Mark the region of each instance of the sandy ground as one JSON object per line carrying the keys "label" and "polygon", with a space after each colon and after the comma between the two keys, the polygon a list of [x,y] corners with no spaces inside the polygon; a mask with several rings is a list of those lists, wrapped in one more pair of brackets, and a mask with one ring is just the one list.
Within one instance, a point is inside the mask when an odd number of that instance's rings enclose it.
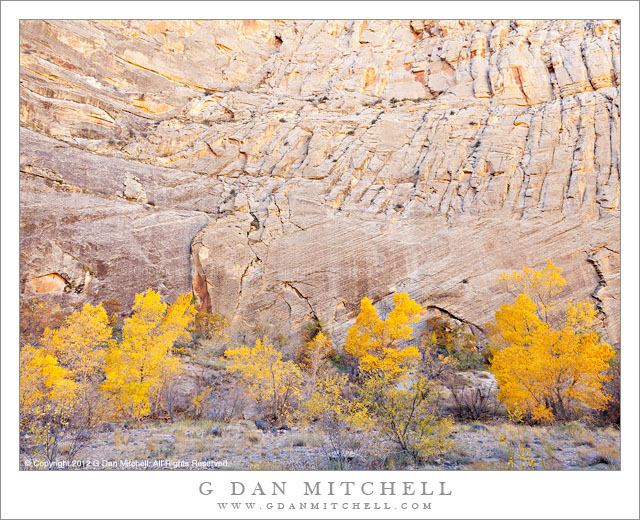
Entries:
{"label": "sandy ground", "polygon": [[[60,463],[58,469],[115,470],[156,470],[160,469],[199,470],[322,470],[336,467],[323,448],[325,442],[323,434],[312,426],[292,426],[290,430],[260,431],[250,420],[234,420],[230,424],[185,419],[175,423],[147,423],[135,428],[119,424],[107,425],[106,430],[96,433],[70,464]],[[502,420],[490,422],[454,425],[452,433],[453,449],[427,464],[416,465],[410,461],[384,460],[381,456],[367,460],[357,459],[351,461],[350,469],[461,470],[507,470],[511,459],[511,470],[526,467],[537,470],[614,470],[620,468],[619,431],[613,428],[588,428],[577,422],[551,427],[533,427],[511,424]],[[42,469],[42,464],[34,455],[20,454],[21,469]],[[61,451],[64,459],[65,447],[63,443]],[[525,457],[519,456],[522,448]]]}

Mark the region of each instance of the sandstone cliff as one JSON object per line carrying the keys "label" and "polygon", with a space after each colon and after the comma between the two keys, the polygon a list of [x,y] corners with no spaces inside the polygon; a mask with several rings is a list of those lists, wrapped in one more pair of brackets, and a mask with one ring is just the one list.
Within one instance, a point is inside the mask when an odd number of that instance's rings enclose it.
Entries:
{"label": "sandstone cliff", "polygon": [[598,306],[610,340],[619,342],[619,115],[619,24],[614,21],[23,21],[21,25],[21,290],[24,298],[39,296],[67,302],[119,298],[126,306],[137,292],[153,286],[169,297],[194,289],[201,308],[225,314],[237,323],[262,322],[289,334],[315,316],[340,340],[366,294],[384,308],[395,291],[406,291],[420,303],[465,322],[477,334],[507,297],[494,282],[501,271],[542,265],[550,256],[569,281],[564,297],[590,297]]}

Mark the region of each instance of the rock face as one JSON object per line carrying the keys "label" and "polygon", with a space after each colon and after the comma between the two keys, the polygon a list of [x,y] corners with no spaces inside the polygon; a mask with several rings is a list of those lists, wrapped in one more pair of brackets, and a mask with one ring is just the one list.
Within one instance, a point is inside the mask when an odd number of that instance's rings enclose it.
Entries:
{"label": "rock face", "polygon": [[550,257],[568,280],[564,298],[591,298],[598,306],[610,341],[619,342],[619,183],[619,24],[614,21],[100,21],[22,21],[21,26],[21,286],[23,297],[50,297],[65,302],[118,298],[127,306],[146,287],[158,288],[169,298],[193,289],[201,309],[222,313],[238,324],[258,322],[292,335],[309,319],[318,318],[339,343],[366,294],[384,310],[394,292],[407,292],[421,304],[466,323],[479,334],[497,306],[510,298],[495,284],[501,271],[543,265]]}

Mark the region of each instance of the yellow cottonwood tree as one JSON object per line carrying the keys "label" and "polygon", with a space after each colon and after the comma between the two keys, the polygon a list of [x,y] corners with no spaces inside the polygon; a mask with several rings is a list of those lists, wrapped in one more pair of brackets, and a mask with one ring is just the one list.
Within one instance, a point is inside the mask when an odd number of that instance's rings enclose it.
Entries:
{"label": "yellow cottonwood tree", "polygon": [[195,314],[190,295],[180,295],[173,304],[169,305],[163,302],[159,293],[150,289],[143,293],[136,295],[132,316],[124,321],[122,344],[112,347],[107,356],[105,372],[106,379],[102,387],[109,397],[117,412],[140,419],[151,412],[158,413],[162,403],[171,417],[173,419],[173,408],[174,384],[181,371],[181,363],[174,353],[174,345],[179,340],[188,338],[188,328]]}
{"label": "yellow cottonwood tree", "polygon": [[21,426],[28,428],[32,424],[36,423],[51,414],[70,413],[76,396],[77,384],[70,377],[69,371],[59,365],[57,358],[41,348],[35,348],[30,345],[25,345],[20,351],[20,382],[19,401],[21,420]]}
{"label": "yellow cottonwood tree", "polygon": [[525,266],[521,272],[503,273],[498,277],[498,282],[514,294],[524,294],[534,301],[536,305],[536,311],[541,319],[548,323],[561,303],[557,301],[557,297],[565,286],[567,281],[561,275],[561,269],[552,263],[550,259],[547,259],[547,263],[543,268],[536,270]]}
{"label": "yellow cottonwood tree", "polygon": [[85,428],[93,427],[102,414],[100,407],[100,396],[96,389],[97,384],[102,378],[106,352],[105,348],[111,343],[112,329],[105,309],[100,305],[94,307],[86,303],[82,310],[71,314],[60,328],[54,330],[46,329],[42,338],[42,342],[57,358],[62,366],[68,369],[69,375],[78,385],[77,392],[79,400],[78,419]]}
{"label": "yellow cottonwood tree", "polygon": [[[491,370],[495,375],[499,388],[498,396],[512,413],[524,414],[534,421],[551,422],[556,419],[569,420],[584,410],[603,410],[610,398],[603,385],[611,378],[608,373],[609,363],[615,353],[611,347],[602,341],[594,329],[596,312],[592,304],[586,301],[570,302],[564,306],[563,317],[557,324],[551,324],[546,321],[549,309],[558,305],[552,300],[535,302],[528,294],[519,294],[513,305],[503,305],[495,314],[495,322],[490,329],[490,339],[494,347],[492,351]],[[545,279],[544,272],[557,272],[550,263],[539,277],[537,272],[532,272],[532,279]],[[560,287],[565,284],[553,273],[553,287]]]}
{"label": "yellow cottonwood tree", "polygon": [[273,347],[265,336],[262,341],[258,338],[253,349],[242,345],[240,348],[226,351],[225,356],[229,361],[227,371],[240,377],[252,397],[258,405],[262,406],[273,421],[286,418],[293,409],[293,405],[299,397],[302,383],[302,375],[296,364],[291,361],[282,361],[282,354]]}
{"label": "yellow cottonwood tree", "polygon": [[360,313],[347,335],[345,350],[359,361],[359,367],[363,375],[359,398],[374,421],[379,432],[399,448],[401,452],[409,455],[417,461],[424,461],[448,450],[451,446],[449,435],[451,421],[437,416],[434,399],[439,389],[435,383],[416,373],[417,364],[421,357],[418,348],[414,346],[402,347],[402,342],[411,339],[412,329],[409,324],[418,322],[422,308],[405,293],[395,294],[392,302],[396,305],[386,320],[381,320],[368,298],[363,298]]}
{"label": "yellow cottonwood tree", "polygon": [[42,348],[35,348],[30,345],[25,345],[20,351],[20,384],[19,393],[20,423],[21,435],[30,434],[35,440],[35,444],[44,456],[50,461],[55,460],[57,454],[58,442],[65,432],[74,415],[76,406],[78,385],[70,376],[70,372],[59,365],[57,358]]}
{"label": "yellow cottonwood tree", "polygon": [[422,308],[405,293],[398,293],[393,296],[394,308],[385,320],[380,319],[375,308],[367,296],[361,300],[361,311],[347,333],[345,351],[350,354],[358,361],[360,370],[364,372],[382,372],[393,378],[397,378],[404,374],[408,368],[419,360],[420,354],[415,346],[402,347],[402,341],[411,339],[412,328],[408,325],[419,321]]}

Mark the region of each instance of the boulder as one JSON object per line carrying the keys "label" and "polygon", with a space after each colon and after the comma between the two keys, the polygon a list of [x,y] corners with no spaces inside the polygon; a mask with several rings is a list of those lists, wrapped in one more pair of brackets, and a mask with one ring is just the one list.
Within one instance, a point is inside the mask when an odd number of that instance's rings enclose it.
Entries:
{"label": "boulder", "polygon": [[266,421],[259,419],[254,420],[254,422],[257,429],[264,431],[266,431],[270,429],[270,425]]}

